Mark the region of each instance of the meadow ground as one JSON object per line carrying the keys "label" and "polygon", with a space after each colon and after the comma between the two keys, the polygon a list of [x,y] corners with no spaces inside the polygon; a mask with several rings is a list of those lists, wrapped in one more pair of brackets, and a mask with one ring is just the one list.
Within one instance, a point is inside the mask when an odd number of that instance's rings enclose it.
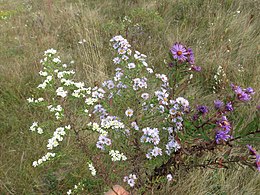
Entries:
{"label": "meadow ground", "polygon": [[[49,48],[54,48],[58,50],[62,58],[66,61],[74,60],[78,79],[90,84],[104,80],[111,74],[113,53],[109,45],[109,41],[114,35],[121,34],[128,37],[133,47],[148,56],[148,62],[154,66],[157,71],[165,68],[164,60],[168,55],[169,48],[176,41],[184,43],[194,49],[197,63],[203,69],[202,73],[196,76],[189,93],[200,103],[206,103],[211,101],[225,93],[231,81],[243,86],[252,86],[256,92],[254,99],[249,106],[241,110],[238,115],[234,116],[235,121],[241,118],[246,118],[240,128],[245,127],[257,111],[255,108],[260,102],[259,32],[260,20],[259,16],[260,2],[256,0],[151,0],[61,0],[57,1],[45,0],[0,0],[0,148],[0,194],[64,194],[84,177],[89,180],[87,187],[89,194],[98,194],[108,189],[90,176],[84,155],[73,142],[73,138],[68,137],[62,147],[64,156],[51,164],[38,168],[32,168],[32,162],[44,153],[46,144],[43,139],[33,135],[28,130],[32,121],[45,117],[35,110],[28,107],[26,100],[39,82],[39,78],[37,74],[41,67],[39,62],[44,51]],[[166,189],[168,194],[219,194],[252,195],[260,194],[260,173],[237,165],[229,169],[211,170],[194,170],[179,176],[177,184]],[[153,194],[165,194],[166,192],[153,189]],[[220,65],[222,70],[217,79],[214,78]],[[131,23],[124,20],[125,15],[131,19]],[[83,44],[78,43],[84,39]]]}

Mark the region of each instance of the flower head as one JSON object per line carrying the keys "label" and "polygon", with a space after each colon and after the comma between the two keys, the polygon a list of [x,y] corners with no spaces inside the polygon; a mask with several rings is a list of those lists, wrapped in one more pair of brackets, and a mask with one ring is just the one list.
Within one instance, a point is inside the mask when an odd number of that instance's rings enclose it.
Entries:
{"label": "flower head", "polygon": [[217,110],[221,108],[224,104],[221,100],[215,100],[214,103],[215,109],[217,109]]}
{"label": "flower head", "polygon": [[170,180],[171,182],[173,178],[172,175],[172,174],[169,174],[166,176],[169,183]]}
{"label": "flower head", "polygon": [[182,44],[176,43],[175,43],[170,50],[173,55],[173,58],[183,62],[187,60],[188,59],[187,57],[188,53],[186,49]]}
{"label": "flower head", "polygon": [[207,106],[201,105],[199,106],[197,106],[197,110],[200,114],[204,115],[204,114],[208,113],[208,109]]}
{"label": "flower head", "polygon": [[125,111],[125,115],[129,117],[132,117],[133,116],[133,112],[135,112],[131,109],[129,108]]}
{"label": "flower head", "polygon": [[188,58],[189,56],[188,61],[190,64],[194,64],[195,63],[195,59],[193,50],[190,48],[187,49]]}
{"label": "flower head", "polygon": [[225,107],[226,111],[233,111],[233,107],[231,102],[228,102]]}

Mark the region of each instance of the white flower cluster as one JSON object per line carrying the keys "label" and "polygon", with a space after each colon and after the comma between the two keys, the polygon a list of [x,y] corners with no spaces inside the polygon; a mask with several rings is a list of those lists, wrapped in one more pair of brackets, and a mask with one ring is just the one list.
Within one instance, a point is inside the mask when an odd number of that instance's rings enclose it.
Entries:
{"label": "white flower cluster", "polygon": [[131,186],[129,187],[134,187],[135,183],[135,180],[137,180],[137,176],[134,174],[130,174],[129,176],[125,176],[123,180],[123,181],[129,183],[127,184]]}
{"label": "white flower cluster", "polygon": [[39,88],[45,89],[46,88],[48,84],[50,84],[53,79],[52,76],[48,75],[50,76],[47,76],[45,80],[44,79],[43,83],[40,84],[36,87]]}
{"label": "white flower cluster", "polygon": [[67,96],[68,92],[69,91],[65,91],[63,87],[58,87],[56,91],[57,96],[60,96],[64,98]]}
{"label": "white flower cluster", "polygon": [[139,61],[146,67],[148,66],[147,62],[146,61],[147,56],[143,54],[142,55],[139,51],[135,51],[134,58]]}
{"label": "white flower cluster", "polygon": [[96,172],[95,168],[91,162],[89,163],[88,164],[89,170],[91,171],[91,175],[94,176],[96,176]]}
{"label": "white flower cluster", "polygon": [[156,146],[152,149],[148,150],[148,154],[147,152],[146,156],[149,160],[150,159],[152,158],[153,155],[153,157],[162,156],[162,149]]}
{"label": "white flower cluster", "polygon": [[158,100],[160,105],[168,105],[169,103],[169,98],[168,100],[169,94],[170,93],[166,92],[168,91],[162,88],[161,90],[163,91],[155,91],[155,96],[157,96],[157,100]]}
{"label": "white flower cluster", "polygon": [[110,159],[113,161],[122,161],[120,160],[124,161],[128,159],[127,158],[123,153],[119,154],[121,153],[117,150],[111,150],[110,149],[109,154],[112,158]]}
{"label": "white flower cluster", "polygon": [[133,79],[134,85],[133,83],[133,88],[135,91],[139,89],[140,87],[140,89],[145,88],[147,88],[147,78],[145,77],[141,78],[137,78]]}
{"label": "white flower cluster", "polygon": [[213,88],[213,93],[216,93],[218,88],[224,89],[224,85],[222,85],[226,76],[226,74],[222,66],[218,65],[220,66],[217,69],[217,71],[213,78],[214,78],[214,84],[212,88]]}
{"label": "white flower cluster", "polygon": [[72,96],[76,97],[77,98],[81,97],[85,98],[87,94],[88,95],[91,94],[91,88],[89,87],[90,88],[85,88],[83,84],[83,86],[79,84],[81,83],[80,82],[78,83],[74,83],[74,84],[77,88],[77,89],[73,91]]}
{"label": "white flower cluster", "polygon": [[53,71],[57,73],[57,77],[60,79],[62,79],[64,76],[69,75],[74,75],[75,73],[75,71],[74,70],[66,71],[58,71],[57,69]]}
{"label": "white flower cluster", "polygon": [[122,58],[122,60],[127,60],[130,58],[126,55],[131,55],[131,51],[132,52],[130,48],[131,46],[126,39],[125,39],[120,35],[114,37],[109,41],[114,42],[113,47],[113,48],[117,50],[119,55],[121,56],[116,58],[118,59],[114,59],[115,64],[119,64]]}
{"label": "white flower cluster", "polygon": [[74,185],[74,188],[67,191],[67,195],[71,195],[75,193],[76,194],[78,194],[76,193],[80,191],[79,190],[83,191],[85,186],[84,183],[79,182],[77,185]]}
{"label": "white flower cluster", "polygon": [[107,129],[111,128],[114,129],[121,129],[125,128],[125,125],[116,118],[118,117],[111,116],[107,116],[107,117],[101,120],[101,127]]}
{"label": "white flower cluster", "polygon": [[131,127],[138,131],[139,129],[139,127],[135,121],[134,120],[131,124]]}
{"label": "white flower cluster", "polygon": [[33,167],[37,167],[38,166],[44,162],[50,160],[51,157],[55,157],[55,153],[48,152],[48,153],[41,158],[36,161],[35,160],[32,164]]}
{"label": "white flower cluster", "polygon": [[182,116],[186,113],[184,112],[189,110],[189,101],[182,97],[179,97],[175,100],[170,100],[170,103],[171,107],[169,111],[170,111],[171,120],[175,125],[175,129],[173,130],[177,131],[182,130],[183,126],[182,121],[183,123],[183,119]]}
{"label": "white flower cluster", "polygon": [[28,103],[39,103],[44,101],[44,98],[40,98],[36,99],[32,98],[29,98],[27,99]]}
{"label": "white flower cluster", "polygon": [[43,133],[43,129],[42,128],[38,126],[38,122],[33,122],[33,123],[30,128],[30,131],[35,132],[35,130],[38,134],[42,134]]}
{"label": "white flower cluster", "polygon": [[53,137],[48,140],[47,149],[50,150],[51,150],[59,145],[59,141],[60,143],[63,139],[63,136],[66,134],[65,129],[68,130],[71,128],[69,124],[68,126],[62,127],[58,127],[53,134]]}
{"label": "white flower cluster", "polygon": [[173,151],[175,152],[179,150],[181,147],[178,143],[174,138],[174,136],[172,136],[173,128],[171,127],[167,128],[169,129],[165,128],[163,129],[167,129],[169,133],[169,135],[168,140],[169,140],[167,144],[166,145],[166,154],[170,155]]}
{"label": "white flower cluster", "polygon": [[92,89],[92,98],[96,98],[100,99],[104,98],[105,91],[101,88],[95,87],[93,88]]}
{"label": "white flower cluster", "polygon": [[159,132],[158,128],[153,128],[147,127],[142,129],[143,133],[142,137],[140,139],[141,142],[144,143],[151,143],[155,145],[158,145],[160,141]]}
{"label": "white flower cluster", "polygon": [[50,105],[46,107],[51,111],[49,112],[55,112],[55,116],[57,120],[61,118],[62,116],[63,118],[63,109],[61,105],[57,105],[56,107],[52,105]]}
{"label": "white flower cluster", "polygon": [[50,56],[55,54],[58,52],[54,49],[53,48],[46,50],[44,53],[45,56]]}
{"label": "white flower cluster", "polygon": [[176,102],[186,108],[190,105],[189,104],[188,100],[186,100],[186,99],[182,97],[178,97],[176,100]]}
{"label": "white flower cluster", "polygon": [[95,123],[90,122],[89,124],[88,122],[88,126],[93,128],[91,129],[94,131],[96,131],[100,134],[104,136],[107,136],[108,132],[102,129],[99,125],[100,124],[93,122]]}

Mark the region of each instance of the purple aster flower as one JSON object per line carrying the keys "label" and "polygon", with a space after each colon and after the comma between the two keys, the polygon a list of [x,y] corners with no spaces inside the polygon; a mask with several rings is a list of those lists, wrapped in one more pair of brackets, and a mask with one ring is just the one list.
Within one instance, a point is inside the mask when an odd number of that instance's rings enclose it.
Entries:
{"label": "purple aster flower", "polygon": [[250,145],[246,145],[249,150],[251,155],[257,155],[257,153],[255,149]]}
{"label": "purple aster flower", "polygon": [[253,89],[254,88],[249,87],[245,89],[245,93],[250,94],[254,94],[255,93]]}
{"label": "purple aster flower", "polygon": [[187,51],[189,57],[188,61],[190,64],[194,64],[195,63],[195,59],[193,50],[190,48],[188,48]]}
{"label": "purple aster flower", "polygon": [[183,61],[187,60],[187,55],[188,53],[185,47],[182,45],[178,43],[175,43],[170,50],[173,55],[174,59],[176,59],[183,62]]}
{"label": "purple aster flower", "polygon": [[197,110],[199,113],[204,115],[204,114],[208,113],[208,109],[207,106],[201,105],[199,106],[197,106]]}
{"label": "purple aster flower", "polygon": [[233,107],[231,102],[228,102],[225,107],[226,111],[233,111]]}
{"label": "purple aster flower", "polygon": [[215,109],[217,109],[217,110],[221,108],[224,104],[221,100],[215,100],[214,103]]}
{"label": "purple aster flower", "polygon": [[199,66],[192,65],[191,67],[193,71],[198,72],[200,72],[202,68]]}
{"label": "purple aster flower", "polygon": [[218,145],[222,140],[225,141],[226,141],[231,138],[231,135],[227,134],[230,132],[228,131],[217,131],[215,138],[215,139]]}
{"label": "purple aster flower", "polygon": [[242,93],[237,93],[237,96],[239,100],[244,101],[249,101],[251,98],[252,97],[248,94],[244,92],[240,92]]}
{"label": "purple aster flower", "polygon": [[246,89],[243,90],[240,86],[237,86],[233,84],[231,84],[232,89],[236,94],[237,98],[241,101],[249,101],[251,98],[250,94],[253,94],[254,92],[254,90],[250,87]]}
{"label": "purple aster flower", "polygon": [[227,116],[222,116],[221,120],[217,121],[217,123],[218,127],[224,130],[225,131],[230,131],[231,130],[231,126],[229,122],[226,117]]}
{"label": "purple aster flower", "polygon": [[260,103],[256,108],[256,109],[260,111]]}

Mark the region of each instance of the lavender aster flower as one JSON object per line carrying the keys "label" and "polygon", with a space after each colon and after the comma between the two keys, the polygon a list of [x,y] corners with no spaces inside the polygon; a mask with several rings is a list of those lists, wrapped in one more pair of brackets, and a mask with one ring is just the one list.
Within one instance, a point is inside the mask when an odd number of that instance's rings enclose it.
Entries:
{"label": "lavender aster flower", "polygon": [[188,48],[187,51],[189,57],[188,61],[190,64],[194,64],[195,63],[195,59],[193,50],[190,48]]}
{"label": "lavender aster flower", "polygon": [[221,120],[217,121],[217,123],[218,127],[226,131],[230,131],[231,130],[231,126],[229,122],[226,117],[227,116],[222,116]]}
{"label": "lavender aster flower", "polygon": [[188,53],[185,47],[182,45],[178,43],[175,43],[170,50],[173,55],[174,59],[176,59],[180,61],[183,61],[187,60],[187,55]]}
{"label": "lavender aster flower", "polygon": [[221,100],[215,100],[214,103],[215,109],[217,109],[217,110],[221,108],[224,104]]}
{"label": "lavender aster flower", "polygon": [[221,131],[217,131],[215,138],[215,139],[218,145],[222,140],[225,141],[226,141],[231,138],[231,135],[227,134],[230,132],[228,131],[223,131],[219,130]]}
{"label": "lavender aster flower", "polygon": [[228,102],[225,107],[226,111],[233,111],[233,107],[231,102]]}
{"label": "lavender aster flower", "polygon": [[245,93],[250,94],[254,94],[255,93],[253,89],[254,88],[249,87],[245,89]]}
{"label": "lavender aster flower", "polygon": [[208,109],[207,106],[201,105],[199,106],[197,106],[197,110],[199,113],[204,115],[204,114],[208,113]]}
{"label": "lavender aster flower", "polygon": [[243,90],[240,86],[237,86],[233,84],[231,84],[232,89],[236,94],[237,98],[241,101],[249,101],[251,98],[250,94],[253,94],[254,92],[254,90],[250,87],[246,89]]}
{"label": "lavender aster flower", "polygon": [[192,65],[191,67],[193,71],[198,72],[200,72],[202,68],[199,66]]}

